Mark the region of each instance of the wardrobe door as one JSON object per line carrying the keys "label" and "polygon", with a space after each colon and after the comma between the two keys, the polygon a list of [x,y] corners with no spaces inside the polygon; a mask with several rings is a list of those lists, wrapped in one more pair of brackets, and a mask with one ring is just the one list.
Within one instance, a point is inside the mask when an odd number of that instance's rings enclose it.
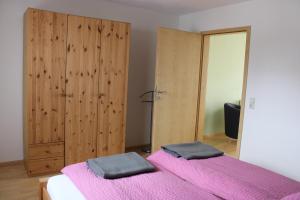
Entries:
{"label": "wardrobe door", "polygon": [[68,31],[67,54],[66,87],[66,117],[65,136],[66,140],[65,145],[65,160],[66,164],[70,164],[83,161],[96,156],[96,146],[97,116],[97,102],[99,73],[100,43],[100,36],[101,20],[76,16],[68,16]]}
{"label": "wardrobe door", "polygon": [[67,15],[29,8],[26,12],[24,20],[24,158],[27,171],[29,175],[34,175],[55,172],[59,171],[64,165],[64,127],[65,99],[63,95],[65,91],[66,50],[67,20]]}
{"label": "wardrobe door", "polygon": [[115,154],[124,152],[125,146],[125,131],[126,119],[127,97],[127,81],[129,53],[130,33],[130,24],[106,20],[102,20],[101,49],[99,83],[98,112],[98,120],[97,151],[98,156]]}
{"label": "wardrobe door", "polygon": [[25,14],[24,27],[24,76],[25,114],[24,118],[25,130],[25,144],[33,145],[38,144],[51,143],[64,141],[64,122],[65,100],[62,95],[65,91],[66,44],[67,22],[67,15],[45,11],[32,9],[28,9]]}

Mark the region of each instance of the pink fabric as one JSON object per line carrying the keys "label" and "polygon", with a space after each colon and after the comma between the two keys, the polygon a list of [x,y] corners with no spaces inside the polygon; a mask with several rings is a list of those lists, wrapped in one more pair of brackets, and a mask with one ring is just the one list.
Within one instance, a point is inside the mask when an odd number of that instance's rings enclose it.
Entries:
{"label": "pink fabric", "polygon": [[156,172],[143,174],[119,179],[109,180],[97,177],[87,169],[86,163],[80,163],[65,167],[62,172],[69,177],[72,181],[86,198],[88,200],[215,200],[219,199],[206,191],[195,186],[162,169]]}
{"label": "pink fabric", "polygon": [[186,160],[182,158],[176,158],[161,150],[149,156],[147,159],[151,161],[154,165],[158,164],[171,172],[184,179],[225,199],[250,200],[280,199],[289,195],[300,191],[300,183],[292,180],[280,175],[248,163],[226,156],[222,156],[208,159],[198,160]]}
{"label": "pink fabric", "polygon": [[283,200],[300,200],[300,192],[298,193],[296,193],[288,196],[282,199]]}

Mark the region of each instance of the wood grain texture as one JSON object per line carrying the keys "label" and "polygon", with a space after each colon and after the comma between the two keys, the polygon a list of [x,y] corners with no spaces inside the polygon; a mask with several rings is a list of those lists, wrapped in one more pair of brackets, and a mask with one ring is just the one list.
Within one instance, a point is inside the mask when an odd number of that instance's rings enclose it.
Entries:
{"label": "wood grain texture", "polygon": [[[32,120],[32,104],[30,103],[28,107],[28,102],[32,102],[31,93],[32,84],[31,83],[32,79],[27,78],[29,70],[31,73],[31,67],[28,67],[29,62],[31,54],[27,51],[28,47],[27,46],[30,41],[28,37],[29,27],[28,27],[32,22],[32,18],[31,16],[32,14],[29,9],[27,9],[23,17],[23,103],[23,155],[25,162],[25,164],[28,157],[28,138],[30,133],[31,135],[32,122],[28,119]],[[31,109],[30,113],[27,109]]]}
{"label": "wood grain texture", "polygon": [[52,143],[36,145],[30,145],[29,148],[28,155],[30,159],[37,159],[48,158],[59,157],[63,157],[64,155],[64,143],[62,142],[60,143]]}
{"label": "wood grain texture", "polygon": [[125,130],[126,120],[127,98],[128,67],[129,55],[130,31],[130,24],[106,20],[102,20],[101,35],[101,49],[99,82],[98,105],[98,130],[97,141],[98,145],[97,152],[97,156],[105,155],[109,155],[124,152],[125,148]]}
{"label": "wood grain texture", "polygon": [[245,58],[244,65],[243,84],[242,96],[241,101],[241,108],[239,125],[238,134],[238,139],[236,151],[236,157],[239,158],[240,156],[241,143],[242,139],[243,131],[244,120],[246,101],[246,94],[247,86],[248,74],[248,70],[250,51],[250,47],[251,31],[251,27],[249,26],[243,28],[246,33],[247,31],[246,42]]}
{"label": "wood grain texture", "polygon": [[40,200],[52,200],[46,188],[44,187],[42,191],[42,195]]}
{"label": "wood grain texture", "polygon": [[62,157],[59,157],[55,158],[50,158],[34,160],[28,160],[27,164],[28,166],[28,175],[40,175],[58,172],[64,167],[64,158]]}
{"label": "wood grain texture", "polygon": [[66,81],[66,124],[65,135],[66,139],[65,144],[65,153],[66,165],[87,160],[96,156],[97,108],[97,100],[100,63],[100,36],[101,20],[75,16],[68,16],[68,33],[67,58]]}
{"label": "wood grain texture", "polygon": [[[97,155],[106,155],[124,152],[125,144],[125,132],[127,101],[127,89],[130,31],[130,24],[126,23],[106,20],[97,19],[64,14],[29,8],[25,14],[24,21],[24,125],[24,143],[25,161],[29,174],[38,174],[49,171],[58,170],[64,165],[84,161]],[[49,164],[50,160],[57,163],[53,168]]]}
{"label": "wood grain texture", "polygon": [[50,178],[40,178],[39,181],[39,200],[51,200],[51,198],[47,190],[48,179]]}
{"label": "wood grain texture", "polygon": [[[3,200],[38,200],[40,196],[39,191],[39,179],[47,179],[42,176],[34,177],[28,177],[28,176],[25,170],[23,163],[15,163],[14,165],[6,166],[0,166],[0,199]],[[51,174],[51,176],[55,175],[57,174]]]}
{"label": "wood grain texture", "polygon": [[221,133],[217,134],[208,136],[204,136],[202,142],[206,144],[208,144],[224,152],[225,154],[226,155],[232,157],[237,158],[236,151],[237,145],[237,141],[229,138],[223,133]]}
{"label": "wood grain texture", "polygon": [[39,181],[34,178],[20,178],[16,179],[12,179],[0,180],[0,199],[3,200],[38,200],[38,182]]}
{"label": "wood grain texture", "polygon": [[164,28],[160,28],[158,31],[157,44],[157,54],[155,80],[156,88],[160,91],[165,91],[165,92],[155,97],[153,115],[153,124],[152,151],[156,151],[163,145],[175,143],[190,142],[195,140],[198,97],[200,70],[201,40],[201,34],[186,32]]}
{"label": "wood grain texture", "polygon": [[66,48],[67,26],[67,15],[46,11],[39,10],[30,8],[26,11],[24,19],[24,155],[25,163],[29,172],[34,174],[36,169],[31,169],[32,159],[37,159],[36,151],[40,145],[51,143],[64,142],[64,128],[65,98],[59,94],[66,92],[65,91]]}
{"label": "wood grain texture", "polygon": [[65,79],[66,41],[67,15],[32,9],[28,9],[26,16],[26,39],[25,54],[26,58],[25,65],[25,79],[26,83],[25,98],[26,105],[25,109],[27,121],[25,123],[28,140],[28,144],[38,144],[52,142],[64,141],[64,121],[65,99],[59,95],[65,91]]}
{"label": "wood grain texture", "polygon": [[205,104],[207,80],[208,65],[209,57],[209,49],[210,37],[206,36],[203,36],[202,47],[203,51],[202,49],[201,69],[201,75],[200,84],[199,82],[200,87],[198,103],[198,109],[197,124],[198,122],[196,133],[196,138],[198,141],[202,141],[204,139],[204,135],[205,115]]}

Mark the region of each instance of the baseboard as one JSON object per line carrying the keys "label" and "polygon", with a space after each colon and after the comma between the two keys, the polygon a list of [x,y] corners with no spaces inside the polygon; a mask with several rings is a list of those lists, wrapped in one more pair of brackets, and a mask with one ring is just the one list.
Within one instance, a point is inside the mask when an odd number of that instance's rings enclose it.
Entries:
{"label": "baseboard", "polygon": [[0,163],[0,167],[2,167],[11,166],[24,164],[24,160],[15,160],[15,161],[1,162]]}

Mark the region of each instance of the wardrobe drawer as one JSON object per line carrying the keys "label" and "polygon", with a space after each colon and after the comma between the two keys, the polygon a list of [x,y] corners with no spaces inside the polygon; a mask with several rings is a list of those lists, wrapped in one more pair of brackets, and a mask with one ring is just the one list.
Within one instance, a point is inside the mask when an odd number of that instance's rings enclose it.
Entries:
{"label": "wardrobe drawer", "polygon": [[28,160],[27,162],[27,166],[28,174],[31,175],[39,175],[58,172],[64,167],[64,161],[63,157],[59,157],[61,158],[54,158],[35,160]]}
{"label": "wardrobe drawer", "polygon": [[42,144],[34,145],[30,145],[28,151],[28,159],[38,159],[45,158],[60,157],[64,156],[64,143],[50,143],[48,144]]}

